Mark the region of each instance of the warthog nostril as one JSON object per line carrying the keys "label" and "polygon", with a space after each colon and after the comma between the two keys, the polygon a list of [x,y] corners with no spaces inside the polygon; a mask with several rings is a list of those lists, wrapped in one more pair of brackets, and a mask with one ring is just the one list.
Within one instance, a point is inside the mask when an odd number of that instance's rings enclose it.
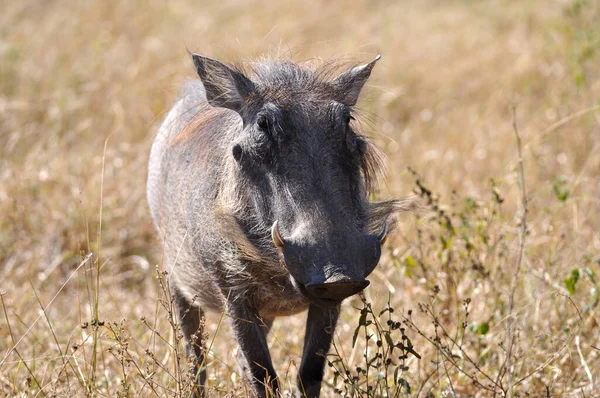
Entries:
{"label": "warthog nostril", "polygon": [[308,284],[305,287],[307,292],[314,297],[322,299],[341,300],[358,293],[365,289],[369,285],[370,281],[364,280],[365,281],[339,282],[328,283]]}

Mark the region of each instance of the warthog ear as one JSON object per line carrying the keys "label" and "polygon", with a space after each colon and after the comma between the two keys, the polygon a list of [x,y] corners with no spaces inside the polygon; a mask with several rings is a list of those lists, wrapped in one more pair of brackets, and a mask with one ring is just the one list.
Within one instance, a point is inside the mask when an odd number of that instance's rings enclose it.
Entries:
{"label": "warthog ear", "polygon": [[355,67],[343,73],[330,83],[341,97],[337,100],[348,106],[353,106],[356,104],[362,88],[369,77],[373,68],[378,60],[382,57],[379,53],[374,60],[369,63]]}
{"label": "warthog ear", "polygon": [[216,107],[222,107],[234,110],[239,113],[244,107],[246,98],[254,89],[254,84],[242,73],[231,68],[216,60],[196,54],[192,54],[193,61],[200,79],[204,86],[209,104]]}

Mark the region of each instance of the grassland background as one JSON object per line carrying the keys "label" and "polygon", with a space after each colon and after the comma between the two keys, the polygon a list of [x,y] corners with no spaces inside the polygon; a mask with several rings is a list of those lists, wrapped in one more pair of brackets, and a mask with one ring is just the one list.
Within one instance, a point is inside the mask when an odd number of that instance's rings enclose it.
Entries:
{"label": "grassland background", "polygon": [[[160,263],[160,249],[145,200],[146,163],[153,134],[185,78],[195,77],[187,50],[229,61],[251,59],[264,54],[299,60],[342,58],[367,61],[383,53],[359,105],[373,140],[388,155],[388,173],[376,195],[381,198],[405,195],[416,189],[414,170],[454,227],[450,228],[440,215],[402,217],[365,297],[379,310],[390,300],[398,315],[413,310],[413,327],[406,330],[421,358],[408,357],[403,375],[413,389],[402,396],[503,396],[511,385],[516,396],[600,396],[600,336],[598,324],[598,280],[600,273],[600,5],[598,1],[363,1],[267,2],[243,1],[20,1],[0,1],[0,290],[3,304],[0,308],[0,396],[178,395],[177,372],[185,373],[180,344],[172,348],[173,337],[155,267]],[[213,396],[245,396],[226,323],[217,328],[219,316],[210,316],[206,326],[212,346],[209,381]],[[269,342],[285,391],[292,389],[301,351],[304,314],[275,322]],[[355,297],[346,303],[335,341],[349,367],[361,366],[362,348],[351,343],[362,303]],[[520,271],[515,277],[523,209],[512,111],[513,104],[522,142],[528,199],[527,232]],[[322,395],[333,396],[333,377],[329,368]],[[96,302],[101,325],[92,325]],[[510,365],[507,369],[507,343],[512,343]],[[489,390],[475,384],[470,376],[478,378]]]}

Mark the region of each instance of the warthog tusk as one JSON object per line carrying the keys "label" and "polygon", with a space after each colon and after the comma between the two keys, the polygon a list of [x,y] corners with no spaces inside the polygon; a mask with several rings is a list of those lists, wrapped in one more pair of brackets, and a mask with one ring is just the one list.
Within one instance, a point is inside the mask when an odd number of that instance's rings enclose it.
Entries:
{"label": "warthog tusk", "polygon": [[278,227],[278,221],[275,221],[271,229],[271,233],[273,242],[278,249],[283,250],[284,246],[284,241],[280,235]]}

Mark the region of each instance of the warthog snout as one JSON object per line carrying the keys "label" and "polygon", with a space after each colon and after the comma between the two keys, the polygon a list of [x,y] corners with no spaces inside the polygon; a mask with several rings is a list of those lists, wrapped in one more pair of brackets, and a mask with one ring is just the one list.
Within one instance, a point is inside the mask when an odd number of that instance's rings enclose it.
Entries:
{"label": "warthog snout", "polygon": [[322,307],[330,307],[338,305],[341,301],[364,290],[370,283],[366,278],[377,264],[381,253],[380,247],[387,237],[387,226],[384,224],[379,234],[373,235],[358,233],[352,233],[346,236],[341,233],[335,233],[330,236],[325,236],[321,242],[310,238],[311,243],[306,244],[302,236],[311,234],[305,230],[293,236],[284,238],[279,229],[279,224],[276,220],[271,229],[272,241],[279,252],[280,262],[289,273],[296,288],[313,303]]}
{"label": "warthog snout", "polygon": [[[289,237],[284,238],[279,230],[279,224],[276,220],[271,228],[271,237],[275,246],[279,252],[279,259],[281,264],[289,273],[296,288],[313,303],[323,307],[331,307],[336,305],[346,298],[361,292],[369,285],[369,281],[365,279],[377,265],[381,252],[381,246],[387,238],[387,224],[383,225],[380,232],[376,235],[372,235],[360,233],[352,233],[346,236],[337,232],[324,239],[328,244],[314,240],[310,233],[305,230]],[[307,244],[303,240],[307,240],[313,243]],[[303,235],[311,236],[307,239]]]}
{"label": "warthog snout", "polygon": [[335,302],[339,302],[346,298],[356,294],[365,289],[370,283],[368,280],[357,281],[347,280],[341,280],[333,282],[317,283],[312,283],[305,285],[305,288],[309,296],[309,297],[320,300],[331,300]]}

